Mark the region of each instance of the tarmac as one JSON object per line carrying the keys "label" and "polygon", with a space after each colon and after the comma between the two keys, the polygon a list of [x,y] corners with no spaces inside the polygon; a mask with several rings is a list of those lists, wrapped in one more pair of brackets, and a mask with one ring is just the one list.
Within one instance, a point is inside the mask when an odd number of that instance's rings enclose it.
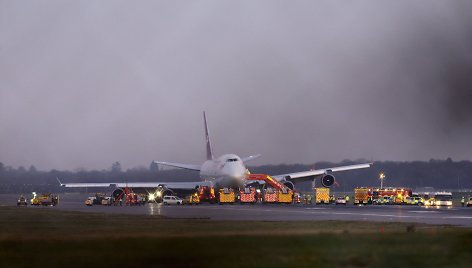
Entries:
{"label": "tarmac", "polygon": [[[429,207],[392,205],[386,206],[355,206],[351,204],[347,205],[313,205],[257,204],[237,204],[231,205],[205,204],[187,206],[167,205],[152,203],[141,206],[90,206],[83,205],[87,195],[79,194],[61,194],[59,206],[49,208],[61,210],[118,214],[161,216],[172,218],[251,221],[324,221],[328,220],[351,221],[403,222],[421,223],[441,225],[451,225],[467,227],[472,227],[472,207]],[[2,194],[0,198],[0,205],[11,205],[15,206],[18,195]],[[29,209],[38,209],[28,205]]]}

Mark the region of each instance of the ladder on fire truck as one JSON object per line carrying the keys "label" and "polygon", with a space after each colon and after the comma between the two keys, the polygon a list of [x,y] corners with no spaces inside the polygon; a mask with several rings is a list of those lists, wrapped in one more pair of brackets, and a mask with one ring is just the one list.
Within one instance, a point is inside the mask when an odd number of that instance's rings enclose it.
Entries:
{"label": "ladder on fire truck", "polygon": [[268,184],[272,186],[275,190],[282,191],[280,192],[286,193],[291,189],[279,182],[270,176],[266,174],[247,174],[246,176],[246,180],[251,181],[263,181]]}
{"label": "ladder on fire truck", "polygon": [[124,196],[126,197],[125,200],[125,204],[127,204],[128,200],[128,195],[129,195],[133,192],[127,187],[125,187],[121,192],[117,198],[115,198],[114,202],[114,206],[116,206],[120,201],[121,200],[122,200]]}

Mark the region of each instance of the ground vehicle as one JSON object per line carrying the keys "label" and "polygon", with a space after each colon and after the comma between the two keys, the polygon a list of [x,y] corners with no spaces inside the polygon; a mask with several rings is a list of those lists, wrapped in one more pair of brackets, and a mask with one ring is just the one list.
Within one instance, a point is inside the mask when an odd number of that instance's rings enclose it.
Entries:
{"label": "ground vehicle", "polygon": [[216,201],[215,190],[213,187],[209,186],[200,186],[198,189],[198,195],[201,202],[206,201],[213,203]]}
{"label": "ground vehicle", "polygon": [[197,193],[193,193],[195,194],[188,195],[184,200],[184,204],[193,205],[193,204],[198,205],[200,203],[200,199]]}
{"label": "ground vehicle", "polygon": [[395,195],[390,197],[390,201],[389,204],[397,205],[404,204],[405,202],[405,198],[408,196],[396,195]]}
{"label": "ground vehicle", "polygon": [[85,205],[89,206],[93,206],[95,202],[96,197],[88,197],[85,201]]}
{"label": "ground vehicle", "polygon": [[407,205],[417,205],[416,200],[412,197],[406,197],[404,200],[404,204]]}
{"label": "ground vehicle", "polygon": [[278,203],[292,204],[294,195],[293,191],[287,188],[282,188],[282,189],[278,191],[277,200]]}
{"label": "ground vehicle", "polygon": [[435,193],[434,201],[434,205],[437,206],[452,206],[452,193],[450,192],[439,192]]}
{"label": "ground vehicle", "polygon": [[58,204],[59,200],[59,199],[58,195],[48,194],[43,194],[38,196],[34,191],[33,193],[33,197],[31,200],[31,205],[38,206],[42,205],[43,206],[55,206]]}
{"label": "ground vehicle", "polygon": [[219,190],[219,194],[218,203],[221,204],[227,203],[232,204],[236,201],[236,196],[234,190],[231,188],[224,188]]}
{"label": "ground vehicle", "polygon": [[85,200],[84,204],[88,206],[99,205],[111,205],[112,203],[112,198],[110,197],[108,197],[103,194],[100,194],[98,193],[94,196],[89,197]]}
{"label": "ground vehicle", "polygon": [[330,203],[330,199],[329,192],[330,192],[329,188],[319,187],[320,188],[315,188],[315,198],[316,204],[328,204]]}
{"label": "ground vehicle", "polygon": [[431,206],[434,205],[434,201],[435,201],[431,194],[428,192],[424,192],[426,193],[419,193],[418,195],[421,199],[422,197],[423,205],[427,206]]}
{"label": "ground vehicle", "polygon": [[101,205],[110,206],[111,206],[112,202],[111,197],[104,197],[101,201]]}
{"label": "ground vehicle", "polygon": [[466,203],[467,208],[468,207],[472,206],[472,197],[469,197],[468,201]]}
{"label": "ground vehicle", "polygon": [[256,189],[253,187],[249,187],[251,188],[247,188],[241,189],[239,193],[240,197],[240,204],[249,203],[253,204],[257,202],[256,193]]}
{"label": "ground vehicle", "polygon": [[92,198],[93,204],[94,205],[101,205],[103,204],[103,200],[106,198],[105,194],[97,193],[96,192],[95,198]]}
{"label": "ground vehicle", "polygon": [[379,198],[373,200],[373,204],[378,205],[386,205],[390,204],[390,197],[386,196],[382,196],[378,197]]}
{"label": "ground vehicle", "polygon": [[365,187],[359,187],[354,189],[354,204],[357,205],[368,204],[369,200],[369,189]]}
{"label": "ground vehicle", "polygon": [[[144,194],[138,194],[134,193],[132,189],[127,187],[123,188],[125,189],[118,189],[113,192],[110,201],[115,207],[118,203],[122,207],[123,203],[128,206],[144,205],[146,202],[146,198]],[[94,204],[102,204],[102,200],[107,197],[103,196],[98,196],[97,194],[97,199],[99,199],[99,201],[94,201]],[[155,201],[160,199],[158,194],[154,195],[154,193],[150,198]]]}
{"label": "ground vehicle", "polygon": [[413,197],[414,201],[414,205],[420,205],[420,206],[424,205],[425,201],[424,198],[420,197]]}
{"label": "ground vehicle", "polygon": [[[369,195],[372,202],[372,203],[377,204],[404,204],[405,202],[405,198],[411,196],[412,196],[412,191],[410,188],[402,187],[398,187],[396,188],[375,188],[369,189]],[[381,197],[388,198],[388,202],[386,199],[381,199]]]}
{"label": "ground vehicle", "polygon": [[346,201],[345,197],[340,197],[336,198],[335,204],[338,205],[346,205],[347,202]]}
{"label": "ground vehicle", "polygon": [[138,199],[138,195],[132,192],[131,192],[125,195],[125,204],[130,206],[141,205],[140,201]]}
{"label": "ground vehicle", "polygon": [[271,187],[264,189],[263,196],[263,203],[276,203],[277,201],[277,191],[273,188],[269,188]]}
{"label": "ground vehicle", "polygon": [[435,201],[435,200],[434,198],[430,198],[424,201],[426,202],[424,203],[426,206],[430,206],[434,205]]}
{"label": "ground vehicle", "polygon": [[18,198],[17,202],[17,206],[27,206],[27,202],[25,197],[22,195]]}
{"label": "ground vehicle", "polygon": [[163,199],[163,204],[166,205],[170,205],[174,204],[177,205],[181,205],[183,204],[183,200],[176,196],[164,196]]}

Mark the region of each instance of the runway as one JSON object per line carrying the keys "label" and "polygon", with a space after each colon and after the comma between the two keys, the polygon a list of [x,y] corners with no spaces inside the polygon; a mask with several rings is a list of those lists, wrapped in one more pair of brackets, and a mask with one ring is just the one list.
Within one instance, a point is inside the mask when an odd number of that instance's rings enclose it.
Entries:
{"label": "runway", "polygon": [[[327,205],[270,205],[266,204],[244,205],[237,204],[231,205],[203,204],[195,206],[168,206],[161,204],[152,203],[141,206],[94,206],[90,207],[83,205],[87,195],[69,194],[62,194],[60,200],[60,204],[49,209],[117,214],[161,216],[173,218],[198,218],[216,220],[268,221],[322,221],[326,220],[359,221],[400,222],[412,222],[432,224],[472,227],[472,208],[462,207],[445,208],[409,206],[357,206],[349,205],[345,206]],[[16,205],[16,195],[0,195],[0,205]],[[30,209],[38,209],[32,207]]]}

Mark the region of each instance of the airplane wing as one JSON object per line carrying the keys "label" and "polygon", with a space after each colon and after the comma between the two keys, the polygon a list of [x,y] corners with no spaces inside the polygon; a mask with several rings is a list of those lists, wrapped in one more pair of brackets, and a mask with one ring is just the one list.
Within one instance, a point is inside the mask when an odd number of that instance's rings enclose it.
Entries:
{"label": "airplane wing", "polygon": [[157,161],[155,161],[153,162],[162,165],[164,165],[174,167],[191,170],[200,171],[201,167],[201,165],[188,164],[176,163],[163,162]]}
{"label": "airplane wing", "polygon": [[329,168],[321,169],[306,171],[277,175],[271,176],[279,181],[284,180],[291,180],[296,182],[297,181],[301,182],[314,179],[314,178],[327,174],[335,172],[351,170],[359,169],[368,168],[372,166],[372,163],[367,163],[363,164],[360,164],[344,166]]}
{"label": "airplane wing", "polygon": [[60,182],[60,186],[67,188],[104,188],[108,187],[121,188],[129,187],[134,189],[141,188],[149,189],[153,189],[161,187],[172,189],[194,189],[200,186],[210,186],[211,184],[210,182],[200,181],[195,182],[122,182],[100,183],[64,183]]}
{"label": "airplane wing", "polygon": [[243,162],[246,162],[251,160],[259,158],[261,155],[262,154],[258,154],[256,155],[252,155],[247,157],[241,158],[242,163]]}

